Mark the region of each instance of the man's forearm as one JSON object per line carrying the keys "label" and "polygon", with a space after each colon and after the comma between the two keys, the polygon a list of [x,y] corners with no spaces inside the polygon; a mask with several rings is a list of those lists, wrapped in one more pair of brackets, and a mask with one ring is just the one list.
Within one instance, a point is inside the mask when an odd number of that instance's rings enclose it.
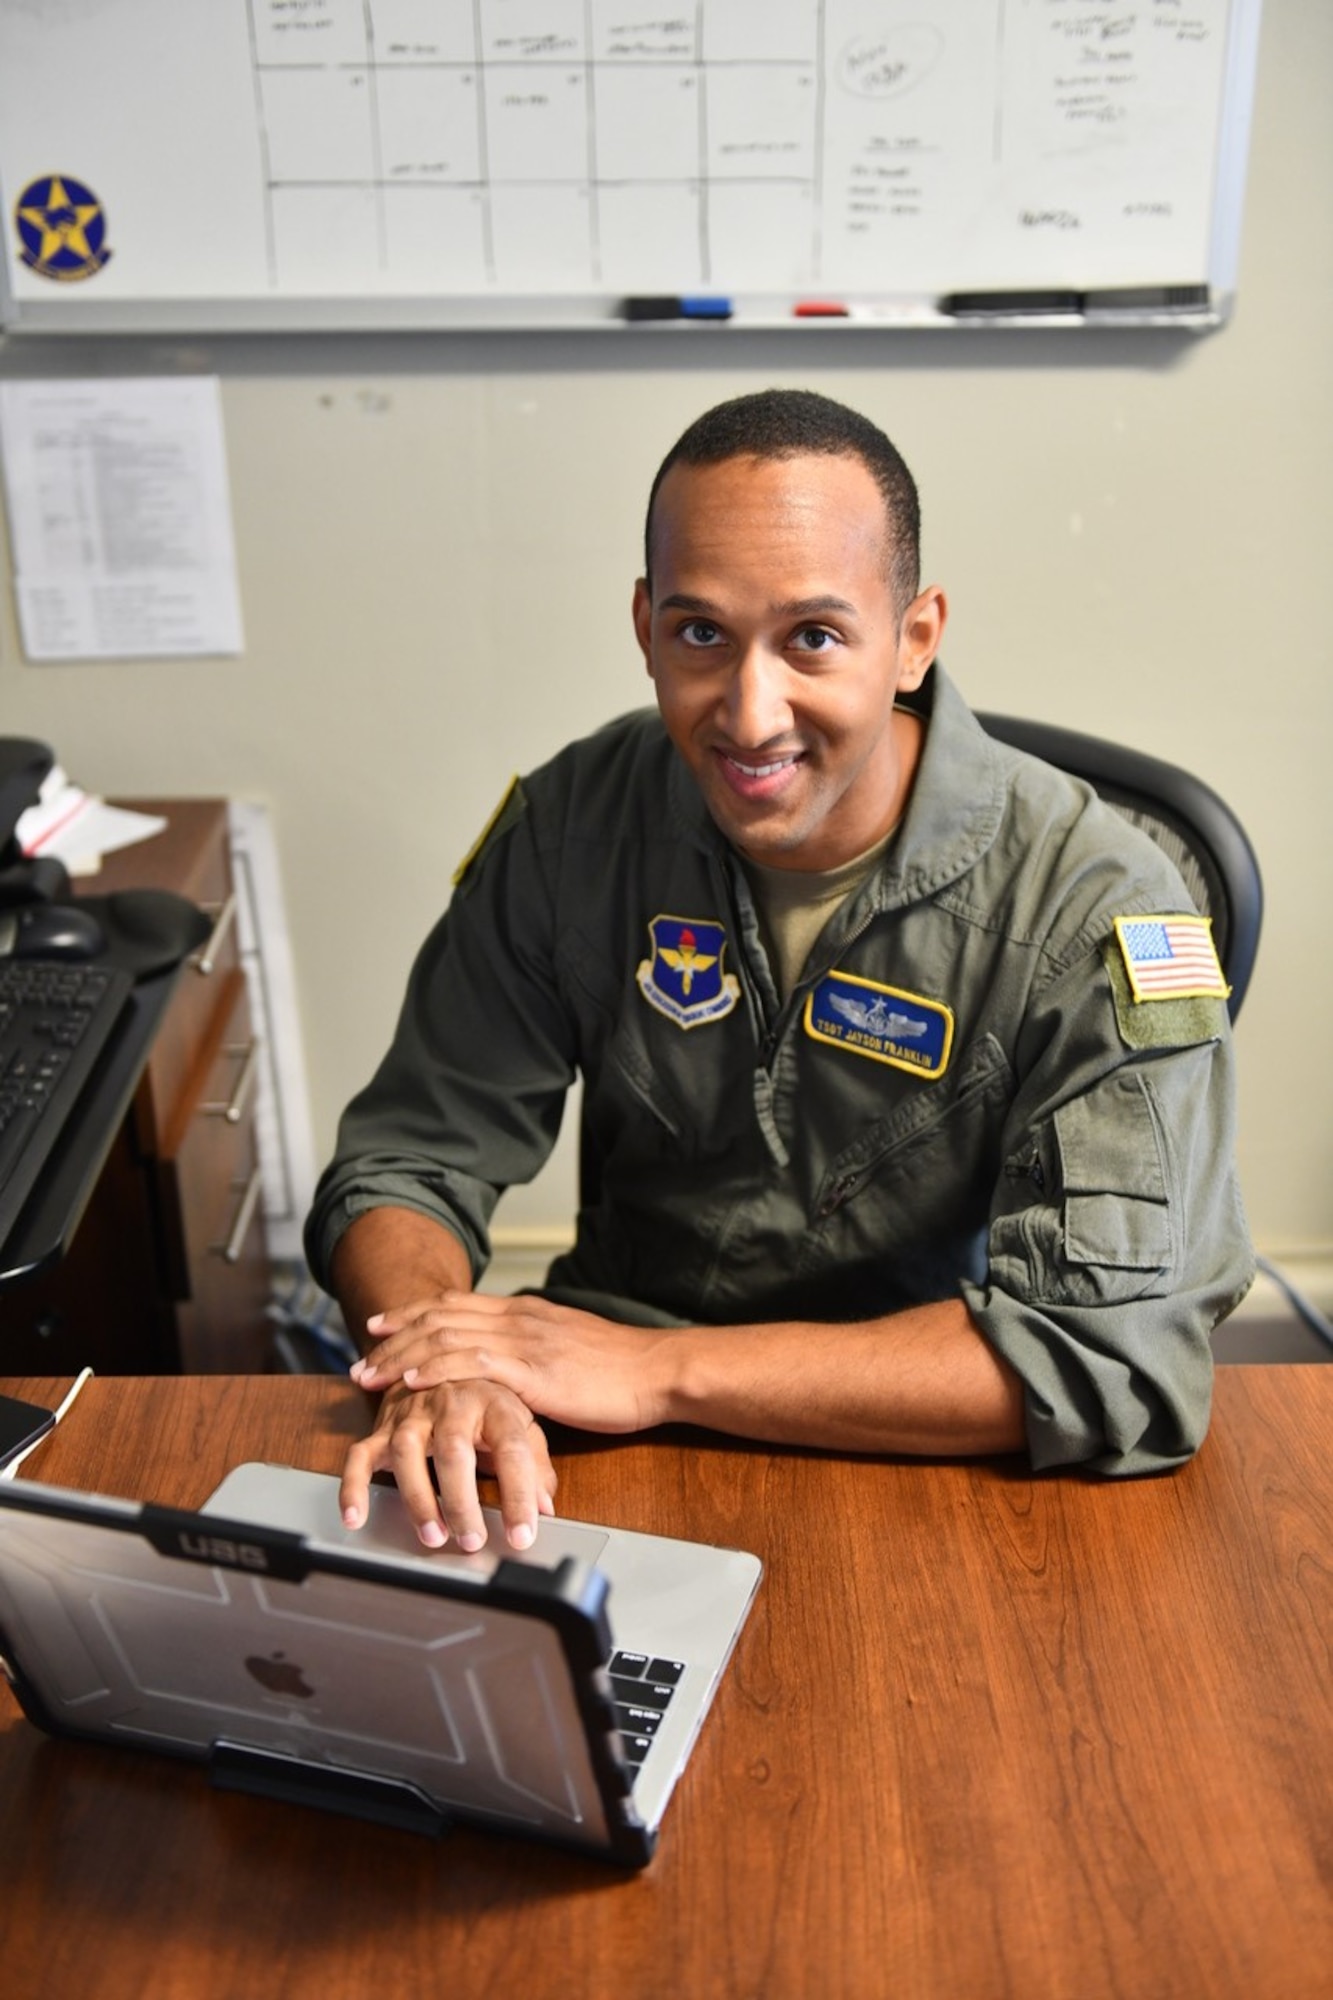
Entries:
{"label": "man's forearm", "polygon": [[1021,1450],[1026,1446],[1023,1381],[983,1338],[961,1301],[946,1301],[855,1324],[798,1323],[730,1328],[688,1328],[663,1343],[664,1395],[668,1418],[768,1441],[807,1444],[842,1450],[956,1455]]}
{"label": "man's forearm", "polygon": [[[498,1452],[496,1440],[507,1425],[507,1458],[495,1466],[512,1545],[526,1547],[538,1513],[551,1506],[556,1484],[538,1417],[582,1428],[623,1434],[678,1420],[758,1440],[877,1455],[892,1453],[951,1456],[1018,1451],[1026,1444],[1023,1382],[983,1338],[961,1301],[930,1305],[869,1322],[760,1324],[734,1327],[637,1327],[536,1296],[507,1298],[470,1291],[437,1296],[420,1311],[388,1315],[369,1358],[351,1371],[363,1388],[388,1391],[374,1439],[349,1455],[342,1500],[349,1526],[363,1519],[369,1472],[391,1463],[424,1541],[438,1547],[439,1515],[459,1538],[481,1534],[473,1455],[480,1446]],[[424,1471],[427,1454],[451,1474],[438,1503]]]}
{"label": "man's forearm", "polygon": [[371,1344],[365,1332],[366,1322],[373,1314],[452,1291],[470,1291],[472,1284],[470,1262],[461,1242],[446,1228],[414,1210],[379,1206],[356,1218],[340,1239],[332,1256],[332,1283],[349,1333],[364,1352]]}

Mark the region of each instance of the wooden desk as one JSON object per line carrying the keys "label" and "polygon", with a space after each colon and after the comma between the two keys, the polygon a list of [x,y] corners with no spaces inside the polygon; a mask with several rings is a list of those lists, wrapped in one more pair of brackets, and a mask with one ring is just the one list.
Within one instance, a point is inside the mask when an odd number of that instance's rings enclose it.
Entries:
{"label": "wooden desk", "polygon": [[[370,1993],[606,2000],[613,1996],[996,2000],[1296,2000],[1331,1990],[1333,1957],[1333,1367],[1222,1369],[1213,1431],[1199,1460],[1175,1477],[1117,1486],[1025,1474],[1012,1465],[854,1462],[705,1441],[598,1442],[559,1457],[565,1513],[742,1544],[764,1556],[767,1578],[648,1871],[628,1880],[598,1863],[480,1833],[440,1843],[210,1790],[200,1769],[43,1740],[0,1691],[0,1982],[9,2000],[195,2000],[198,1995],[364,2000]],[[48,1480],[193,1506],[235,1461],[265,1454],[332,1471],[365,1419],[360,1393],[335,1380],[308,1377],[97,1380],[28,1469]],[[59,1384],[3,1385],[49,1403]]]}

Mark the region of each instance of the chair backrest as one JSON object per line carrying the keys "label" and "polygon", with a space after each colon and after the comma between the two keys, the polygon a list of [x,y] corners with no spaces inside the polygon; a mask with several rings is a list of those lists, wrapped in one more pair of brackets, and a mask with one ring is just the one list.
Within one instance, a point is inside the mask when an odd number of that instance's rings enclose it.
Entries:
{"label": "chair backrest", "polygon": [[981,710],[976,717],[990,735],[1087,781],[1112,808],[1151,836],[1175,864],[1202,914],[1211,917],[1218,954],[1231,991],[1228,1007],[1233,1022],[1239,1013],[1256,958],[1263,912],[1262,883],[1256,854],[1236,814],[1216,792],[1184,769],[1125,746],[1051,724]]}

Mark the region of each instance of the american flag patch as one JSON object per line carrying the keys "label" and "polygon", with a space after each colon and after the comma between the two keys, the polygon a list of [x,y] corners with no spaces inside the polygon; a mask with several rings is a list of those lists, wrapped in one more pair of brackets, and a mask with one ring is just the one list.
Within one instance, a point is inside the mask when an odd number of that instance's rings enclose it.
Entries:
{"label": "american flag patch", "polygon": [[1197,916],[1173,915],[1148,915],[1113,919],[1135,1001],[1210,996],[1225,998],[1230,994],[1212,941],[1210,920]]}

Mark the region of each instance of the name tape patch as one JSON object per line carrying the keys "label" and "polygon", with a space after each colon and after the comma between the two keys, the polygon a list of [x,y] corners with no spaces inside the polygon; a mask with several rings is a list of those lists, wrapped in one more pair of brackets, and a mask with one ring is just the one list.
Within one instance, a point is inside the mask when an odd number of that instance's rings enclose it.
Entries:
{"label": "name tape patch", "polygon": [[819,982],[807,999],[804,1015],[804,1029],[814,1040],[930,1078],[942,1074],[948,1063],[954,1031],[954,1014],[946,1004],[836,970]]}
{"label": "name tape patch", "polygon": [[1116,916],[1113,923],[1135,1002],[1196,997],[1227,997],[1230,992],[1213,944],[1210,919],[1195,915]]}

